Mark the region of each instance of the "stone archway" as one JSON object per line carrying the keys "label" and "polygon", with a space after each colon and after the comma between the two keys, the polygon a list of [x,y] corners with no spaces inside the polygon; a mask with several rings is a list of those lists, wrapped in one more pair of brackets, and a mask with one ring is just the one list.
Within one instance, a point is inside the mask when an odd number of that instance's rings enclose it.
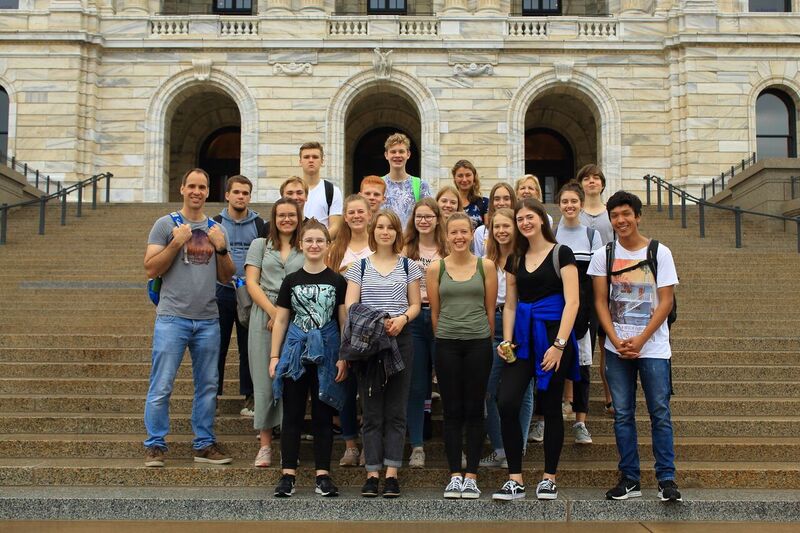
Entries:
{"label": "stone archway", "polygon": [[226,96],[234,102],[241,118],[241,147],[240,172],[254,181],[256,191],[261,191],[257,199],[265,198],[267,191],[258,185],[258,109],[254,98],[247,88],[236,78],[226,73],[210,67],[207,63],[198,62],[196,68],[183,71],[166,80],[152,97],[147,113],[145,128],[145,148],[143,201],[148,202],[164,202],[169,198],[169,153],[170,127],[175,110],[186,100],[197,94],[212,92]]}
{"label": "stone archway", "polygon": [[11,156],[16,154],[16,139],[17,105],[17,96],[12,83],[4,77],[0,75],[0,87],[5,93],[7,100],[7,106],[6,113],[7,122],[5,126],[6,138],[5,148],[2,150],[4,155]]}
{"label": "stone archway", "polygon": [[[614,191],[622,187],[622,162],[620,113],[615,100],[597,80],[585,74],[573,71],[556,73],[555,69],[528,80],[516,93],[511,100],[508,118],[509,129],[508,146],[509,179],[513,180],[525,173],[525,133],[529,126],[528,120],[540,120],[540,126],[550,128],[553,122],[558,121],[558,128],[552,128],[567,138],[573,148],[578,169],[585,162],[596,162],[602,167],[607,178],[607,191]],[[582,117],[566,117],[559,108],[566,104],[578,109],[593,120],[594,126],[589,122],[582,125]],[[585,161],[593,156],[597,161]]]}
{"label": "stone archway", "polygon": [[418,114],[420,126],[419,141],[421,148],[420,175],[429,182],[434,190],[438,187],[440,153],[439,116],[438,106],[431,92],[414,77],[401,71],[392,70],[390,79],[378,79],[373,70],[360,73],[345,81],[331,100],[327,119],[326,158],[330,176],[339,186],[347,189],[344,179],[346,172],[347,136],[347,117],[354,104],[366,95],[384,93],[402,96],[411,104]]}

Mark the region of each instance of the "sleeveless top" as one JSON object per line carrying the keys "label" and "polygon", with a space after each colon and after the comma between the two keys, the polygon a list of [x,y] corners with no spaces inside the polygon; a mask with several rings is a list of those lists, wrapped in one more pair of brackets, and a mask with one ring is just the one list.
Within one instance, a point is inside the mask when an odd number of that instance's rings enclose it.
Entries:
{"label": "sleeveless top", "polygon": [[472,277],[464,281],[454,281],[446,270],[444,260],[440,260],[440,279],[439,288],[440,310],[436,334],[436,338],[461,340],[489,338],[490,333],[485,304],[485,292],[483,264],[482,258],[478,258],[475,272]]}

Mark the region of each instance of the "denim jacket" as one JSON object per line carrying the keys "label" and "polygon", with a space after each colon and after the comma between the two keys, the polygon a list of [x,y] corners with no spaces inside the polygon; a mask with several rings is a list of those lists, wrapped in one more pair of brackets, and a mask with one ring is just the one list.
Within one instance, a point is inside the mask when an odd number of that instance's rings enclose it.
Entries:
{"label": "denim jacket", "polygon": [[276,403],[282,396],[283,378],[297,380],[306,372],[306,365],[316,365],[319,384],[319,399],[337,410],[341,410],[344,406],[345,396],[345,390],[343,384],[335,381],[338,370],[336,365],[340,339],[338,325],[334,319],[321,327],[305,332],[294,324],[290,323],[275,374],[273,382],[273,395]]}

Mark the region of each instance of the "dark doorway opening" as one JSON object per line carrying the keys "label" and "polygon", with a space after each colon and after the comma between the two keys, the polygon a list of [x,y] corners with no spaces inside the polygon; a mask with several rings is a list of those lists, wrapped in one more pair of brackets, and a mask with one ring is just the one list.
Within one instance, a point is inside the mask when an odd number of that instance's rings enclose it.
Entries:
{"label": "dark doorway opening", "polygon": [[569,143],[562,135],[553,130],[545,128],[534,128],[526,131],[525,136],[525,174],[535,174],[541,183],[544,203],[553,203],[557,192],[562,186],[575,176],[574,155]]}
{"label": "dark doorway opening", "polygon": [[420,154],[416,143],[408,131],[393,127],[379,127],[371,130],[364,134],[357,143],[353,156],[353,170],[352,174],[353,184],[352,192],[359,192],[361,182],[365,176],[372,175],[385,176],[388,172],[389,166],[384,156],[384,143],[389,136],[395,133],[403,133],[411,139],[411,156],[406,165],[406,171],[413,176],[420,176]]}
{"label": "dark doorway opening", "polygon": [[225,184],[227,178],[240,173],[241,135],[241,129],[237,125],[218,129],[208,136],[202,145],[199,155],[198,166],[208,172],[210,180],[209,202],[224,202]]}

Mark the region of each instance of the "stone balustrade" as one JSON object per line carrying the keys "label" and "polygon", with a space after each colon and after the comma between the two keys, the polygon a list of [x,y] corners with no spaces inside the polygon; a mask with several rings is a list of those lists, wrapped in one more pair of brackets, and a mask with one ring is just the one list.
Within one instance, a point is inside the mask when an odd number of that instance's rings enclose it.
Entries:
{"label": "stone balustrade", "polygon": [[437,18],[433,17],[401,17],[398,22],[398,35],[415,37],[418,36],[422,37],[435,36],[439,35],[439,22]]}
{"label": "stone balustrade", "polygon": [[331,17],[328,24],[328,35],[336,37],[342,36],[347,37],[367,36],[369,33],[369,17]]}
{"label": "stone balustrade", "polygon": [[217,35],[221,37],[230,36],[258,36],[259,20],[251,17],[233,17],[184,15],[182,16],[150,16],[150,38],[177,36],[186,36],[193,35],[197,36],[206,35],[215,30]]}
{"label": "stone balustrade", "polygon": [[546,20],[528,17],[521,18],[513,18],[508,20],[508,29],[507,33],[509,37],[516,38],[547,38],[547,28],[548,24]]}

